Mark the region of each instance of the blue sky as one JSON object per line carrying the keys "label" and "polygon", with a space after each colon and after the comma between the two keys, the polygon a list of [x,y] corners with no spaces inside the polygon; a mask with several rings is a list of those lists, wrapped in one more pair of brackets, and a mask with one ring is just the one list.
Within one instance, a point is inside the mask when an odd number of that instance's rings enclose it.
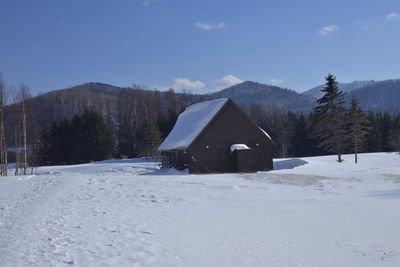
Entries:
{"label": "blue sky", "polygon": [[286,87],[300,92],[322,83],[328,71],[335,74],[340,82],[350,82],[354,80],[379,80],[400,78],[400,0],[330,1],[319,0],[241,1],[135,0],[37,0],[0,0],[0,70],[6,83],[17,85],[22,82],[29,86],[34,94],[93,81],[128,87],[134,83],[163,90],[170,87],[180,90],[184,88],[191,92],[202,93],[217,90],[242,81],[249,80]]}

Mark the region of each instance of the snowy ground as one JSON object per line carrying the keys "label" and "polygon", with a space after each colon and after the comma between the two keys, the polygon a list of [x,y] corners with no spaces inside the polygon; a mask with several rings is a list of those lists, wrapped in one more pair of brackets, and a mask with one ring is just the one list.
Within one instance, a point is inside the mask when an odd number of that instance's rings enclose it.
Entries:
{"label": "snowy ground", "polygon": [[334,156],[283,160],[275,161],[275,171],[251,174],[191,175],[176,171],[154,170],[154,164],[137,161],[111,161],[82,165],[39,168],[38,175],[17,177],[0,177],[0,266],[281,266],[400,266],[400,158],[398,154],[377,153],[373,154],[362,154],[358,165],[353,164],[351,155],[345,156],[345,163],[337,164]]}

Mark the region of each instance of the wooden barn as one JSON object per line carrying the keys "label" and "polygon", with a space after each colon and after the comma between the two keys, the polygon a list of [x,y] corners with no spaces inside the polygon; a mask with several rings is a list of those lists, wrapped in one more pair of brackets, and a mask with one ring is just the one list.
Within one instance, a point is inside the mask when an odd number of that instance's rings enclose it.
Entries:
{"label": "wooden barn", "polygon": [[169,166],[181,169],[188,168],[191,173],[215,173],[238,172],[249,172],[273,170],[272,151],[274,144],[268,134],[260,128],[230,99],[222,98],[219,99],[201,102],[187,107],[184,112],[180,114],[173,129],[158,149],[163,156],[167,156],[169,162]]}

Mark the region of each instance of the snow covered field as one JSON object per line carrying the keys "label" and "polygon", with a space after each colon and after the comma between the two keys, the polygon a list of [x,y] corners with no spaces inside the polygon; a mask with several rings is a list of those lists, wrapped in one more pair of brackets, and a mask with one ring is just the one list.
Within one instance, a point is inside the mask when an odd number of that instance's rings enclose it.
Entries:
{"label": "snow covered field", "polygon": [[352,155],[344,155],[345,163],[337,164],[335,156],[276,160],[274,171],[251,174],[192,175],[172,170],[154,170],[154,164],[137,160],[111,161],[81,165],[38,168],[38,175],[17,177],[0,177],[0,266],[400,266],[400,158],[398,154],[376,153],[372,154],[361,154],[358,165],[354,165]]}

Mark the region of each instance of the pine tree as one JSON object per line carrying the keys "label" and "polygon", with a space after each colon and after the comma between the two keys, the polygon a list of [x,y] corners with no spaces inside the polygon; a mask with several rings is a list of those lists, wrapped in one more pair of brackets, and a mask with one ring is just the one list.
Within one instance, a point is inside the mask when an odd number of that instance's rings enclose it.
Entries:
{"label": "pine tree", "polygon": [[39,138],[39,146],[37,151],[37,155],[34,156],[37,158],[36,165],[39,166],[45,166],[50,164],[50,161],[48,157],[49,155],[48,134],[47,130],[43,127]]}
{"label": "pine tree", "polygon": [[306,116],[302,112],[295,122],[293,131],[292,135],[290,139],[291,147],[290,153],[296,157],[309,156],[318,155],[317,146],[314,139],[312,138],[310,126]]}
{"label": "pine tree", "polygon": [[391,145],[390,138],[392,127],[392,119],[390,115],[386,112],[383,114],[381,127],[382,141],[382,148],[384,152],[387,152],[392,151],[392,147]]}
{"label": "pine tree", "polygon": [[148,157],[153,156],[161,142],[160,135],[160,133],[158,129],[155,125],[151,124],[149,120],[145,119],[142,124],[140,131],[138,140],[137,145],[138,156],[144,156]]}
{"label": "pine tree", "polygon": [[41,157],[49,162],[47,163],[53,165],[58,164],[69,164],[84,163],[92,161],[98,161],[108,159],[113,156],[114,148],[114,143],[112,133],[106,125],[101,115],[93,111],[86,110],[82,115],[75,115],[70,122],[66,119],[58,123],[53,123],[49,134],[43,134],[42,137],[44,136],[42,152],[47,153]]}
{"label": "pine tree", "polygon": [[320,140],[319,147],[328,151],[337,153],[338,157],[338,162],[342,162],[341,156],[344,149],[344,140],[345,130],[344,117],[345,109],[343,105],[344,101],[343,93],[338,89],[338,85],[335,76],[328,74],[325,85],[321,90],[324,94],[321,98],[317,100],[318,104],[314,109],[316,117],[316,127],[315,131]]}
{"label": "pine tree", "polygon": [[358,152],[364,145],[367,138],[366,138],[370,128],[369,126],[369,122],[364,111],[362,109],[359,104],[360,104],[354,96],[353,97],[351,103],[350,109],[346,115],[346,120],[347,136],[349,140],[352,145],[355,158],[355,163],[359,162],[358,161]]}
{"label": "pine tree", "polygon": [[380,115],[371,111],[368,112],[368,116],[367,118],[370,123],[371,128],[367,136],[366,147],[366,151],[371,152],[378,152],[382,151],[382,136],[380,124]]}
{"label": "pine tree", "polygon": [[393,127],[393,128],[390,139],[391,139],[391,143],[395,150],[399,152],[400,155],[400,115],[398,115],[398,116],[394,118]]}
{"label": "pine tree", "polygon": [[158,115],[157,124],[157,126],[160,132],[161,138],[164,140],[168,135],[172,129],[170,129],[170,123],[165,114],[160,112]]}

